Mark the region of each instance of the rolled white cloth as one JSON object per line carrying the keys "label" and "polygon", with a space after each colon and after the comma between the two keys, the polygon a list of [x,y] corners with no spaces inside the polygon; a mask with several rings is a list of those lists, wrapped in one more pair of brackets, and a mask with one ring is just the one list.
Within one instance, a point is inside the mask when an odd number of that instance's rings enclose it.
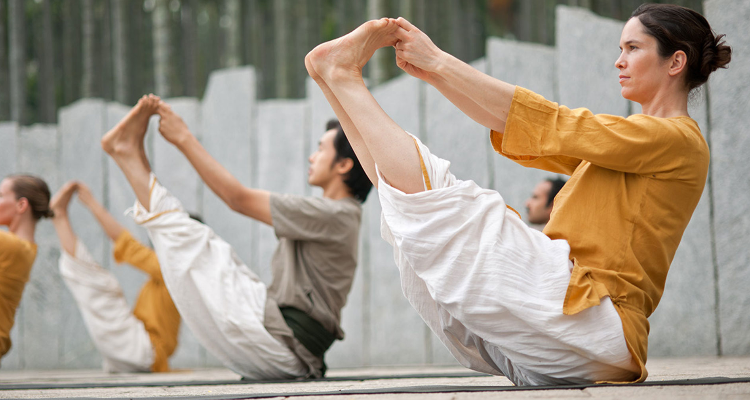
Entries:
{"label": "rolled white cloth", "polygon": [[238,257],[231,246],[206,225],[190,218],[179,201],[166,190],[151,173],[150,212],[137,202],[129,211],[135,221],[147,229],[160,265],[165,284],[182,318],[202,345],[226,366],[241,375],[253,379],[275,379],[301,377],[308,373],[308,368],[286,345],[276,340],[264,327],[264,309],[266,301],[266,286]]}
{"label": "rolled white cloth", "polygon": [[544,385],[633,380],[638,371],[627,348],[620,318],[609,298],[602,299],[601,304],[573,315],[563,315],[562,308],[571,274],[570,249],[566,240],[552,240],[544,234],[528,227],[515,212],[508,208],[499,193],[478,187],[473,181],[458,181],[449,171],[450,163],[433,155],[418,139],[414,137],[432,188],[416,194],[406,194],[388,184],[379,172],[379,196],[382,206],[381,235],[394,249],[394,256],[400,272],[402,289],[406,297],[442,342],[462,365],[481,372],[504,375],[518,385]]}
{"label": "rolled white cloth", "polygon": [[108,372],[150,372],[155,357],[152,343],[142,321],[136,318],[126,300],[118,281],[113,274],[97,264],[80,239],[76,239],[75,255],[71,255],[63,251],[59,261],[59,265],[61,276],[71,292],[77,304],[93,342],[103,359],[103,369]]}

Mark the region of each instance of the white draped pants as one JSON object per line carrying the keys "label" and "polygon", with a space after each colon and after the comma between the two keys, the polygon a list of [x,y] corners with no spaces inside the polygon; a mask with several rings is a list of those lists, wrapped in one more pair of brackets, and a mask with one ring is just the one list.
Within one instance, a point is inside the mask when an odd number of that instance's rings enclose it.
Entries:
{"label": "white draped pants", "polygon": [[71,255],[63,251],[59,263],[61,276],[74,297],[95,346],[102,356],[104,370],[108,372],[149,372],[154,361],[154,350],[149,336],[142,321],[136,318],[127,302],[117,279],[111,272],[97,264],[81,240],[77,238],[76,243],[75,255]]}
{"label": "white draped pants", "polygon": [[308,368],[287,346],[274,338],[264,327],[264,309],[266,301],[266,286],[237,256],[231,246],[206,225],[189,218],[179,201],[166,190],[151,173],[150,212],[137,202],[130,212],[135,221],[147,229],[160,265],[165,284],[182,318],[202,345],[226,366],[244,377],[255,379],[281,379],[307,376]]}
{"label": "white draped pants", "polygon": [[602,299],[601,304],[572,315],[564,315],[562,309],[571,274],[570,249],[566,240],[552,240],[541,232],[529,228],[506,204],[497,192],[481,188],[472,181],[459,181],[448,170],[450,163],[431,154],[428,148],[415,138],[433,189],[414,194],[406,194],[390,186],[379,173],[379,195],[382,207],[381,234],[394,248],[394,256],[400,272],[402,289],[406,297],[436,335],[462,365],[481,372],[504,375],[518,385],[550,385],[633,380],[638,370],[627,348],[619,315],[608,297]]}

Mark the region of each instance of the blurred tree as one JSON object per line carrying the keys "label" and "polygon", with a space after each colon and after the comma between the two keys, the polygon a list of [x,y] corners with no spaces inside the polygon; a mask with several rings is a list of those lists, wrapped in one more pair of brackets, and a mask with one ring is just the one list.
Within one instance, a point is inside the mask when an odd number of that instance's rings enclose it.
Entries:
{"label": "blurred tree", "polygon": [[[307,74],[302,60],[307,52],[318,44],[349,32],[367,19],[404,16],[429,35],[436,45],[468,63],[483,56],[487,37],[494,36],[555,45],[555,8],[562,4],[588,8],[605,17],[626,20],[642,0],[269,0],[0,0],[0,120],[19,119],[26,123],[55,121],[55,106],[67,105],[81,97],[98,96],[131,105],[142,93],[154,92],[164,96],[202,96],[210,73],[218,68],[250,64],[256,68],[258,98],[298,98],[304,96]],[[402,73],[395,64],[393,50],[385,49],[377,52],[364,71],[372,86]],[[702,0],[654,0],[658,2],[672,2],[702,11]]]}
{"label": "blurred tree", "polygon": [[8,120],[10,116],[10,111],[8,77],[8,59],[6,47],[6,22],[8,19],[6,13],[6,0],[0,0],[0,121]]}
{"label": "blurred tree", "polygon": [[198,92],[197,66],[198,54],[196,43],[198,43],[197,36],[196,16],[197,4],[197,0],[183,0],[181,7],[181,14],[180,18],[181,24],[181,41],[183,61],[182,68],[184,88],[183,95],[191,97],[197,96]]}
{"label": "blurred tree", "polygon": [[50,0],[42,0],[41,29],[36,31],[41,34],[41,44],[37,53],[37,57],[39,61],[39,80],[38,93],[39,99],[38,122],[55,123],[56,119],[54,60],[55,53],[54,48],[53,34],[52,13]]}
{"label": "blurred tree", "polygon": [[25,30],[25,2],[22,0],[8,0],[9,56],[11,115],[11,120],[18,122],[20,124],[25,124],[26,86],[27,82],[26,71],[26,60],[25,55],[26,51]]}
{"label": "blurred tree", "polygon": [[113,72],[114,99],[124,104],[129,104],[129,88],[130,82],[129,71],[130,61],[128,55],[128,11],[126,7],[127,0],[111,0],[112,24],[112,54],[114,74]]}
{"label": "blurred tree", "polygon": [[94,5],[93,0],[80,0],[80,6],[82,17],[82,61],[83,67],[82,72],[80,93],[82,97],[92,97],[96,95],[94,88],[95,60],[94,48],[95,36]]}
{"label": "blurred tree", "polygon": [[[370,85],[377,85],[383,82],[387,79],[387,68],[386,64],[388,60],[387,54],[384,52],[391,49],[378,49],[368,63],[369,67],[369,73]],[[385,4],[383,0],[367,0],[367,20],[374,20],[386,16]]]}
{"label": "blurred tree", "polygon": [[290,56],[292,45],[291,39],[294,35],[290,35],[291,25],[289,18],[292,12],[291,0],[273,0],[274,22],[274,38],[277,44],[274,47],[275,51],[276,71],[276,97],[286,98],[291,96],[291,88],[290,75],[291,71],[290,64]]}
{"label": "blurred tree", "polygon": [[241,40],[241,23],[240,0],[224,0],[223,5],[222,13],[220,21],[220,26],[224,34],[224,42],[222,58],[222,67],[238,67],[241,63],[241,48],[240,44]]}
{"label": "blurred tree", "polygon": [[173,60],[171,58],[171,43],[169,5],[169,0],[155,0],[155,4],[152,13],[152,23],[154,72],[155,90],[155,94],[164,98],[169,98],[172,94],[170,82],[170,66]]}

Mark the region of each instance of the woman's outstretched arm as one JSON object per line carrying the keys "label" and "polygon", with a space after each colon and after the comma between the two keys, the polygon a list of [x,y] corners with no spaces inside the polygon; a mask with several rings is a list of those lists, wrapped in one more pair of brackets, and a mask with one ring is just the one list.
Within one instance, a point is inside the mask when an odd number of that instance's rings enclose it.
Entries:
{"label": "woman's outstretched arm", "polygon": [[398,18],[397,22],[401,28],[396,34],[400,42],[395,44],[398,66],[411,75],[423,80],[432,85],[467,115],[484,126],[503,133],[515,90],[515,86],[487,75],[441,50],[421,31],[404,18]]}
{"label": "woman's outstretched arm", "polygon": [[84,184],[78,181],[78,193],[79,199],[90,211],[94,216],[107,235],[112,241],[116,241],[125,229],[108,211],[104,206],[95,199],[89,188]]}
{"label": "woman's outstretched arm", "polygon": [[72,196],[78,188],[78,183],[74,181],[70,181],[63,185],[61,189],[53,196],[50,202],[50,208],[54,214],[52,221],[61,245],[62,249],[71,256],[75,256],[75,251],[77,242],[77,238],[73,230],[68,217],[68,206]]}

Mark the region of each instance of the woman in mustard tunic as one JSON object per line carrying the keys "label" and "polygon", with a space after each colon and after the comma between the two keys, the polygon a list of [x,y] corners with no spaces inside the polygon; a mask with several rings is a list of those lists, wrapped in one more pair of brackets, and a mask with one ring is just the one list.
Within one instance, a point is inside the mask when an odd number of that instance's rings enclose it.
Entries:
{"label": "woman in mustard tunic", "polygon": [[0,359],[11,349],[10,331],[13,326],[16,310],[20,302],[25,285],[28,280],[37,252],[34,236],[37,222],[41,219],[51,217],[52,213],[49,208],[50,192],[46,183],[38,177],[26,175],[12,175],[7,177],[0,182],[0,225],[7,227],[8,231],[0,230]]}
{"label": "woman in mustard tunic", "polygon": [[[505,376],[518,385],[549,385],[608,381],[629,382],[646,380],[648,317],[661,299],[669,266],[705,185],[709,159],[708,147],[688,109],[689,92],[707,81],[709,75],[729,62],[732,52],[699,13],[679,6],[646,4],[636,9],[621,33],[619,58],[615,61],[623,98],[642,104],[643,113],[631,116],[595,115],[586,109],[571,110],[527,90],[485,75],[436,47],[424,33],[402,18],[369,21],[348,35],[317,47],[306,56],[306,67],[336,113],[362,165],[378,189],[382,208],[382,235],[393,247],[405,296],[456,359],[468,368]],[[528,228],[497,192],[480,188],[472,181],[459,181],[448,171],[449,163],[431,154],[428,148],[389,118],[363,84],[361,70],[377,48],[395,46],[398,67],[431,84],[472,119],[489,128],[494,150],[523,165],[572,176],[555,200],[552,216],[543,233]]]}

